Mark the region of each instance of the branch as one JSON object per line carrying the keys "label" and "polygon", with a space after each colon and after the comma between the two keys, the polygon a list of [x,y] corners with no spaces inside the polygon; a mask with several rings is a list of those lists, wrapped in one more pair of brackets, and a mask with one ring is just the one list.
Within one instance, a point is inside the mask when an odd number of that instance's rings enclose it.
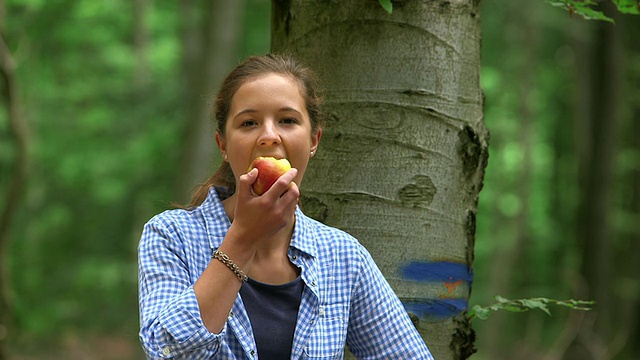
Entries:
{"label": "branch", "polygon": [[640,0],[544,0],[553,6],[562,8],[569,12],[570,16],[577,15],[589,20],[599,20],[614,23],[614,20],[602,11],[601,4],[605,2],[612,2],[620,13],[627,14],[631,14],[640,15]]}
{"label": "branch", "polygon": [[14,140],[16,157],[4,200],[4,205],[0,210],[0,264],[3,264],[0,268],[0,359],[5,355],[9,322],[9,303],[7,297],[9,279],[6,272],[7,261],[1,261],[8,257],[7,251],[12,220],[17,211],[27,179],[28,163],[28,128],[25,120],[22,116],[20,109],[18,88],[15,76],[15,63],[2,33],[0,33],[0,76],[2,80],[0,90],[4,90],[2,98],[8,113],[8,120],[9,132]]}
{"label": "branch", "polygon": [[9,130],[15,142],[16,158],[9,185],[6,192],[5,203],[0,213],[0,249],[2,249],[8,235],[8,231],[15,209],[19,203],[21,194],[27,179],[28,159],[28,128],[26,122],[21,113],[19,103],[17,83],[15,77],[15,64],[3,35],[0,33],[0,76],[2,77],[4,88],[4,93],[3,100],[6,106],[8,113],[8,118]]}
{"label": "branch", "polygon": [[497,302],[489,306],[483,307],[476,304],[468,314],[470,320],[476,317],[483,320],[487,319],[490,313],[500,310],[505,310],[515,312],[524,312],[533,309],[538,309],[550,315],[551,315],[547,305],[552,304],[567,307],[576,310],[582,310],[586,311],[591,310],[591,306],[595,304],[595,301],[572,300],[558,300],[543,298],[520,299],[510,300],[497,295],[494,297]]}

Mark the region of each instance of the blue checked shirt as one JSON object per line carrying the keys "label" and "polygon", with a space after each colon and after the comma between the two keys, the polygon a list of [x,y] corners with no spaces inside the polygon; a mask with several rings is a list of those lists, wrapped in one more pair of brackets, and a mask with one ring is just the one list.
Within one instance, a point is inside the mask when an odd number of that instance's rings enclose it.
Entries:
{"label": "blue checked shirt", "polygon": [[[301,269],[301,277],[305,284],[302,295],[292,347],[292,359],[343,359],[345,343],[357,359],[433,359],[427,347],[410,320],[405,310],[365,248],[347,233],[324,225],[309,218],[298,208],[296,212],[296,221],[288,255],[291,262]],[[212,252],[221,245],[230,224],[216,190],[212,188],[204,203],[193,210],[168,210],[154,217],[145,225],[139,245],[139,273],[140,341],[149,359],[257,359],[257,351],[249,319],[239,294],[236,299],[225,325],[219,334],[209,333],[201,318],[193,286],[211,260]]]}

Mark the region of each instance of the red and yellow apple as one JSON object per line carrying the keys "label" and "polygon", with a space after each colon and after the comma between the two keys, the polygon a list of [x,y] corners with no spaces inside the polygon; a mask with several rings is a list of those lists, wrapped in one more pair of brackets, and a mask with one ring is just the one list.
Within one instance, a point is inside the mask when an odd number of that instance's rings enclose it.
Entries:
{"label": "red and yellow apple", "polygon": [[275,183],[277,179],[287,171],[291,169],[291,165],[287,159],[277,159],[273,157],[257,157],[252,163],[249,168],[249,171],[254,168],[258,168],[258,176],[252,187],[255,194],[261,195],[268,190]]}

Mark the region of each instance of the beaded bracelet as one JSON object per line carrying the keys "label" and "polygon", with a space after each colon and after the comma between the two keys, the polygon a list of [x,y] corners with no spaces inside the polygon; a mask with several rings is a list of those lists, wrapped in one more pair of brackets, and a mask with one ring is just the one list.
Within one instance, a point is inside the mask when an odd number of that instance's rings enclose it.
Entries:
{"label": "beaded bracelet", "polygon": [[230,269],[238,278],[243,283],[247,281],[248,277],[231,259],[228,255],[219,250],[215,250],[213,254],[214,258],[220,261]]}

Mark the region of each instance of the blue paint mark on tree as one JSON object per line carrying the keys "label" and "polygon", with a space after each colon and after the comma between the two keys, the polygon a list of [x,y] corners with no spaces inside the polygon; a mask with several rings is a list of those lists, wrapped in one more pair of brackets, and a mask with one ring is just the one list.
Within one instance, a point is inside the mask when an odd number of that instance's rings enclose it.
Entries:
{"label": "blue paint mark on tree", "polygon": [[423,282],[451,282],[462,281],[468,283],[472,282],[473,274],[466,263],[448,262],[422,262],[414,261],[407,264],[401,268],[401,275],[404,280],[407,280]]}
{"label": "blue paint mark on tree", "polygon": [[454,294],[454,290],[461,284],[470,284],[473,279],[473,273],[469,267],[464,263],[441,261],[443,262],[424,262],[414,261],[405,265],[400,268],[402,280],[426,283],[430,282],[442,284],[444,296],[436,298],[402,298],[401,300],[407,312],[415,315],[421,319],[436,321],[452,317],[468,309],[468,299],[448,297]]}
{"label": "blue paint mark on tree", "polygon": [[452,317],[468,309],[468,301],[465,299],[409,299],[403,298],[401,300],[407,312],[418,316],[418,318],[434,321],[435,320],[440,320]]}

